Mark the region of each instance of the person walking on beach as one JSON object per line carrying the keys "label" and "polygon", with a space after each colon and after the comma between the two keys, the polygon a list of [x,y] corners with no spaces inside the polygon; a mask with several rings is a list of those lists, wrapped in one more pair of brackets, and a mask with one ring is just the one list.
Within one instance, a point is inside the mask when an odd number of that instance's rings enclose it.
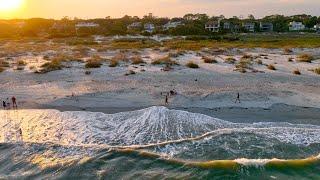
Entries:
{"label": "person walking on beach", "polygon": [[14,96],[11,98],[12,102],[13,109],[17,108],[16,109],[18,108],[16,101],[16,98]]}
{"label": "person walking on beach", "polygon": [[4,111],[5,109],[6,111],[6,105],[7,107],[6,102],[7,101],[2,101]]}
{"label": "person walking on beach", "polygon": [[169,104],[168,99],[168,95],[166,95],[165,98],[165,105],[168,105]]}
{"label": "person walking on beach", "polygon": [[9,100],[9,98],[7,98],[6,101],[6,107],[7,109],[11,109],[11,104]]}
{"label": "person walking on beach", "polygon": [[235,103],[239,102],[240,103],[241,103],[240,98],[240,93],[238,91],[237,97]]}

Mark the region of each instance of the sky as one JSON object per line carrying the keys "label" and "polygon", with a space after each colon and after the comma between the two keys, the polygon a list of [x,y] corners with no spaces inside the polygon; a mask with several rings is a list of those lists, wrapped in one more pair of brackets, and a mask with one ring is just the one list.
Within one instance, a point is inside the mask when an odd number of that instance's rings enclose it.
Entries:
{"label": "sky", "polygon": [[[123,17],[124,15],[139,16],[141,17],[146,14],[152,13],[156,16],[165,17],[178,17],[188,13],[206,13],[211,16],[224,14],[227,17],[238,16],[242,15],[246,18],[248,14],[252,14],[256,17],[262,17],[266,15],[277,14],[291,15],[296,14],[302,14],[302,13],[320,16],[320,0],[21,0],[25,2],[20,7],[5,12],[0,10],[0,19],[17,18],[29,18],[36,17],[60,19],[65,16],[82,18],[86,19],[93,18],[103,18],[108,16],[115,17]],[[12,1],[10,0],[1,0],[4,1]]]}

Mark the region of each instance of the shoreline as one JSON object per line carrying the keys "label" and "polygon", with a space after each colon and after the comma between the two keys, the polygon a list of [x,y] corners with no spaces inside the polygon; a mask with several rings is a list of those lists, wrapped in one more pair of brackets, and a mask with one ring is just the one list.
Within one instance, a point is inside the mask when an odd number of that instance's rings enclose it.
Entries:
{"label": "shoreline", "polygon": [[[186,111],[193,113],[197,113],[207,115],[216,118],[228,121],[235,123],[247,123],[270,122],[285,122],[295,124],[305,124],[320,125],[320,108],[312,107],[306,107],[283,104],[274,104],[268,108],[258,107],[253,107],[249,108],[245,107],[218,107],[214,108],[194,107],[187,107],[165,106],[169,109],[179,110]],[[73,106],[58,106],[44,105],[40,105],[36,107],[26,108],[21,109],[55,109],[63,112],[68,111],[78,111],[97,112],[101,112],[107,114],[113,114],[123,112],[134,111],[144,109],[151,106],[139,107],[140,106],[132,107],[99,107],[85,108]]]}

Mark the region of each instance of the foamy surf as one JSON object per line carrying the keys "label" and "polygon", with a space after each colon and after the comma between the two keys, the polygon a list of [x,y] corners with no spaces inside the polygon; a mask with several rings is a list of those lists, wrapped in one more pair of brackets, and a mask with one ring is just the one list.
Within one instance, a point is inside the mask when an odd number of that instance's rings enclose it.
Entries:
{"label": "foamy surf", "polygon": [[[233,123],[201,114],[191,113],[185,111],[171,110],[164,107],[151,107],[142,110],[113,114],[109,114],[89,112],[62,112],[55,110],[30,110],[0,111],[1,126],[0,137],[2,143],[15,143],[21,141],[25,143],[55,144],[61,146],[73,148],[111,149],[120,150],[130,149],[133,151],[148,153],[154,157],[180,162],[184,164],[206,166],[214,165],[224,163],[229,164],[235,164],[247,166],[264,166],[274,163],[287,163],[301,161],[305,161],[305,159],[295,160],[284,160],[272,158],[265,158],[258,159],[242,158],[243,153],[237,153],[235,148],[231,145],[238,143],[236,147],[240,147],[244,143],[249,143],[249,149],[244,148],[243,151],[253,149],[257,151],[270,148],[284,144],[287,146],[294,145],[297,149],[303,147],[308,148],[311,144],[320,144],[320,126],[283,123],[256,123],[252,124],[238,123]],[[230,158],[234,157],[234,160],[218,160],[220,156],[211,156],[210,151],[220,149],[220,152],[227,152],[225,156]],[[320,152],[312,152],[308,154],[299,154],[306,157]],[[18,129],[22,130],[22,138],[17,135]],[[320,155],[311,158],[318,161]],[[198,162],[194,161],[200,158],[204,162]],[[264,156],[270,156],[267,151]],[[274,157],[278,154],[275,152]],[[207,160],[218,159],[213,161]]]}

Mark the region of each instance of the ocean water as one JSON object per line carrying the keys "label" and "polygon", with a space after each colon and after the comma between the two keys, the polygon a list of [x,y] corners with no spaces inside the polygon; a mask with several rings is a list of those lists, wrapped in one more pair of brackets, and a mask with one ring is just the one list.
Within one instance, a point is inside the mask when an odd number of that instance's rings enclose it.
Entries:
{"label": "ocean water", "polygon": [[[304,124],[274,123],[233,123],[205,115],[175,110],[170,110],[164,107],[151,107],[143,110],[113,114],[86,112],[62,112],[55,110],[32,110],[0,111],[0,174],[0,179],[124,179],[320,179],[320,126]],[[18,132],[22,129],[22,135]]]}

